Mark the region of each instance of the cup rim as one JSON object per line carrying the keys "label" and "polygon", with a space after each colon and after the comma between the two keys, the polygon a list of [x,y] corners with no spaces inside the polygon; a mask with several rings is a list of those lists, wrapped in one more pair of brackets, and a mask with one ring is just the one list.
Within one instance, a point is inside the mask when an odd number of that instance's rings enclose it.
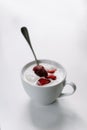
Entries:
{"label": "cup rim", "polygon": [[[54,87],[52,86],[58,85],[64,81],[65,81],[67,74],[65,68],[59,63],[53,60],[45,59],[39,59],[38,62],[40,63],[44,63],[42,62],[46,63],[50,63],[60,67],[63,71],[64,76],[62,80],[58,83],[56,83],[55,85],[51,85],[50,83],[49,87]],[[24,80],[24,75],[23,75],[25,70],[29,67],[27,66],[30,66],[35,63],[35,60],[34,60],[30,62],[29,62],[22,67],[21,73],[21,77],[22,81],[23,81],[29,85],[33,87],[46,88],[47,87],[48,89],[48,86],[42,87],[37,85],[33,85]]]}

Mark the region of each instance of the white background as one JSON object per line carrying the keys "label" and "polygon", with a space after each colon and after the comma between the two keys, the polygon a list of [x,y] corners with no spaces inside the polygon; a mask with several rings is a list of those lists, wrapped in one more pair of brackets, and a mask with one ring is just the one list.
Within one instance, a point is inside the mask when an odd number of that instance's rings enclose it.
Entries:
{"label": "white background", "polygon": [[[0,120],[1,130],[87,130],[87,1],[85,0],[21,0],[0,0]],[[20,73],[23,66],[30,61],[34,60],[32,53],[21,33],[19,29],[23,26],[27,26],[29,30],[30,36],[33,46],[38,58],[43,59],[49,59],[54,60],[62,64],[65,68],[67,72],[67,80],[75,82],[77,86],[77,90],[74,95],[60,99],[55,103],[51,105],[43,107],[35,105],[30,99],[25,92],[22,86],[20,78]]]}

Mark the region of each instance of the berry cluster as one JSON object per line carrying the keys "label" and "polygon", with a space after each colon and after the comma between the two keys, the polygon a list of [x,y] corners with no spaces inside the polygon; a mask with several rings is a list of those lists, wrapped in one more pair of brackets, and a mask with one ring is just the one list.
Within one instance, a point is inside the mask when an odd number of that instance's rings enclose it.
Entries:
{"label": "berry cluster", "polygon": [[57,69],[46,70],[42,65],[38,65],[34,67],[33,70],[37,76],[38,75],[40,77],[42,77],[38,80],[37,84],[41,86],[47,84],[51,82],[51,80],[56,80],[56,78],[57,78],[54,74],[56,70]]}

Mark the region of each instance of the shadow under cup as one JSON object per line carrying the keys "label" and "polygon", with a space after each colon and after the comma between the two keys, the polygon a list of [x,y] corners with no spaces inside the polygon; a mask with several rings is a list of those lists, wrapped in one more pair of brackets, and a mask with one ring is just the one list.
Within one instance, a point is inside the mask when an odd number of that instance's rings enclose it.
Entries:
{"label": "shadow under cup", "polygon": [[[39,104],[43,105],[47,105],[52,103],[59,97],[70,95],[71,95],[75,92],[76,88],[76,85],[73,83],[72,82],[68,83],[66,81],[66,72],[62,65],[61,65],[58,63],[54,61],[48,60],[38,60],[40,65],[40,63],[44,63],[55,66],[57,68],[61,69],[63,74],[62,80],[61,80],[58,82],[54,82],[54,84],[49,84],[49,86],[45,86],[41,87],[43,86],[33,85],[31,84],[24,79],[24,73],[28,67],[29,68],[31,65],[35,64],[35,61],[33,61],[25,65],[22,69],[21,74],[21,78],[24,89],[26,92],[33,100],[34,101]],[[62,93],[62,91],[65,85],[66,86],[67,84],[71,86],[73,89],[73,91],[69,93]]]}

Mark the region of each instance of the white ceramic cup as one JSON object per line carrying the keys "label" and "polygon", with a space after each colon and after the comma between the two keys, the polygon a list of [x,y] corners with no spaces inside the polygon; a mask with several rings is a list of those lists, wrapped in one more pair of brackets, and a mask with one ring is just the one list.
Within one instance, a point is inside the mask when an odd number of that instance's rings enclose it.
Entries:
{"label": "white ceramic cup", "polygon": [[[58,98],[64,96],[72,95],[76,90],[76,85],[72,82],[67,82],[66,79],[66,72],[62,65],[61,65],[58,63],[54,61],[48,60],[39,60],[39,63],[48,63],[48,64],[56,66],[57,68],[61,68],[63,73],[63,77],[62,81],[61,81],[58,83],[51,85],[43,87],[37,85],[37,86],[31,84],[25,81],[27,80],[24,80],[24,73],[27,68],[36,63],[34,62],[36,61],[33,61],[25,65],[22,69],[21,74],[21,78],[23,85],[24,89],[29,96],[33,99],[33,101],[37,102],[38,104],[47,105],[52,103]],[[73,88],[73,91],[69,93],[62,93],[63,87],[64,89],[66,85],[68,85]]]}

